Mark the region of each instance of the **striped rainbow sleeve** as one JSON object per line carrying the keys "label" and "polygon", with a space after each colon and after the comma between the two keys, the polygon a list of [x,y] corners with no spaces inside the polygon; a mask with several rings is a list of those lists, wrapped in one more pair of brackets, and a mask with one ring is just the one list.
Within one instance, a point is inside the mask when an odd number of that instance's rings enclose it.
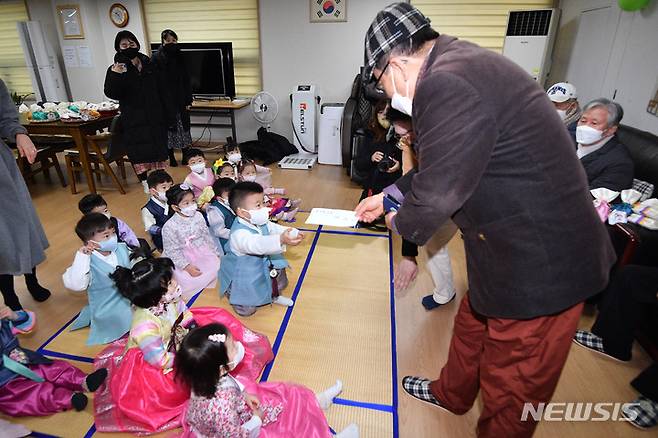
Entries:
{"label": "striped rainbow sleeve", "polygon": [[174,355],[166,350],[167,345],[164,343],[159,325],[155,322],[151,320],[145,320],[135,325],[131,330],[131,335],[141,350],[146,361],[153,366],[167,370],[173,367]]}

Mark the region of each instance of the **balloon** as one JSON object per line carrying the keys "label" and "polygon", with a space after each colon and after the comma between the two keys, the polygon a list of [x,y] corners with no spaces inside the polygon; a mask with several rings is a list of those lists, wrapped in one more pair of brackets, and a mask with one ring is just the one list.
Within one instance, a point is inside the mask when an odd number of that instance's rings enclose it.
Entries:
{"label": "balloon", "polygon": [[635,11],[642,9],[647,6],[650,0],[618,0],[619,5],[622,10],[630,12]]}

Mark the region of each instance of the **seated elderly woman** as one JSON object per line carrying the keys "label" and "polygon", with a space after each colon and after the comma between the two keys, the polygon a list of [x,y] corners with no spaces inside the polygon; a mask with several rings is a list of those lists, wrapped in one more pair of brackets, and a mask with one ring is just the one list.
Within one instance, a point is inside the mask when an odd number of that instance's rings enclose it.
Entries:
{"label": "seated elderly woman", "polygon": [[566,82],[562,82],[552,85],[547,91],[547,95],[554,105],[565,126],[571,135],[575,144],[575,138],[577,125],[582,113],[577,97],[577,91],[575,86]]}
{"label": "seated elderly woman", "polygon": [[634,173],[634,165],[628,150],[619,140],[616,135],[619,124],[623,116],[623,110],[620,104],[601,97],[589,102],[584,108],[576,130],[577,154],[587,174],[590,190],[603,187],[617,192],[632,187]]}

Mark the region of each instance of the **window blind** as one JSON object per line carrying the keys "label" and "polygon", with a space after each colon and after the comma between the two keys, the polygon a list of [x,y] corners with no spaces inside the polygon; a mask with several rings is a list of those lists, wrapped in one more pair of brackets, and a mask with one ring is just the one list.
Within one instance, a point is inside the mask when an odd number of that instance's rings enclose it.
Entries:
{"label": "window blind", "polygon": [[526,10],[552,8],[554,2],[550,0],[474,0],[470,1],[448,0],[412,0],[411,3],[431,19],[432,27],[442,34],[443,33],[467,40],[500,53],[503,47],[508,15],[511,10]]}
{"label": "window blind", "polygon": [[242,96],[252,95],[261,90],[261,76],[258,7],[258,0],[143,0],[145,22],[150,43],[160,43],[160,32],[168,27],[176,32],[180,42],[232,42],[234,63],[236,94]]}
{"label": "window blind", "polygon": [[0,78],[4,81],[10,92],[16,92],[20,94],[33,93],[31,80],[27,69],[22,50],[16,25],[17,21],[26,21],[29,19],[25,4],[23,0],[4,0],[0,2]]}

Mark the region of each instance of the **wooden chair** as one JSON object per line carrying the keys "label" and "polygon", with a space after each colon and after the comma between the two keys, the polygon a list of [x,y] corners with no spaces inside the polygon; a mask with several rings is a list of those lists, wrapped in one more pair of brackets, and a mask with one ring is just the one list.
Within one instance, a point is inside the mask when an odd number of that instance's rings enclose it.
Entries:
{"label": "wooden chair", "polygon": [[33,177],[37,174],[42,173],[47,180],[50,180],[50,169],[54,168],[62,187],[66,187],[67,184],[64,178],[57,156],[57,150],[49,147],[37,147],[37,154],[33,164],[29,163],[26,158],[20,156],[19,151],[15,151],[18,166],[23,176],[26,181],[33,181]]}
{"label": "wooden chair", "polygon": [[[128,160],[125,154],[125,151],[121,150],[113,139],[116,135],[120,116],[116,115],[111,124],[109,133],[97,135],[88,135],[86,138],[88,146],[88,154],[92,172],[100,184],[102,174],[109,176],[117,187],[121,194],[127,193],[111,167],[111,163],[116,163],[120,174],[123,180],[126,180],[126,175],[125,164]],[[67,170],[71,183],[71,191],[73,194],[77,193],[76,184],[76,178],[79,173],[83,171],[78,150],[65,150],[65,158]]]}

